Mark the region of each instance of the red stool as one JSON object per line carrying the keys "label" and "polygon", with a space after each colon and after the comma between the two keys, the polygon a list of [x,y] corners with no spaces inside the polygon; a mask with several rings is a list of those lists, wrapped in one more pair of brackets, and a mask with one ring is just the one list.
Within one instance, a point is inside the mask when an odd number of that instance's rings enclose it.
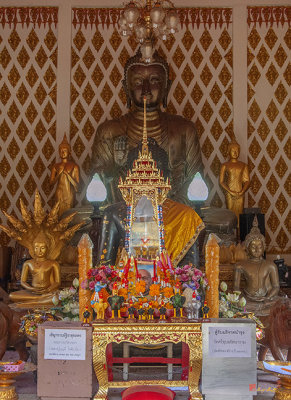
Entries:
{"label": "red stool", "polygon": [[175,396],[175,392],[163,386],[153,385],[138,385],[125,389],[122,393],[122,400],[173,400]]}

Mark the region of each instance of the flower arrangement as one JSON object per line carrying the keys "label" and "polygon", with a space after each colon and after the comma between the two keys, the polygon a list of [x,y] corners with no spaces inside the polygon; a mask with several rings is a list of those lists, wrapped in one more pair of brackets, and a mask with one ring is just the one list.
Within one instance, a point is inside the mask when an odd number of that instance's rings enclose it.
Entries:
{"label": "flower arrangement", "polygon": [[116,271],[114,267],[115,266],[104,265],[102,265],[97,267],[89,269],[87,273],[87,278],[85,281],[81,282],[81,287],[84,289],[88,289],[92,291],[94,291],[96,284],[98,284],[102,287],[106,287],[111,293],[114,282],[118,281],[120,280],[117,269]]}
{"label": "flower arrangement", "polygon": [[55,295],[52,300],[55,306],[51,309],[53,314],[54,313],[59,316],[66,321],[79,321],[79,309],[78,292],[79,282],[77,278],[75,278],[70,288],[65,288],[59,291],[58,295]]}
{"label": "flower arrangement", "polygon": [[234,317],[236,313],[244,311],[246,304],[246,300],[244,297],[240,296],[242,292],[238,291],[234,291],[233,293],[227,293],[227,285],[226,283],[222,281],[220,285],[220,289],[221,289],[220,293],[219,312],[220,317],[230,318]]}
{"label": "flower arrangement", "polygon": [[207,278],[206,278],[204,273],[193,265],[189,264],[190,265],[186,265],[183,267],[177,267],[174,271],[175,276],[179,280],[181,284],[183,289],[189,288],[197,292],[198,295],[204,295],[205,291],[207,290],[208,284]]}

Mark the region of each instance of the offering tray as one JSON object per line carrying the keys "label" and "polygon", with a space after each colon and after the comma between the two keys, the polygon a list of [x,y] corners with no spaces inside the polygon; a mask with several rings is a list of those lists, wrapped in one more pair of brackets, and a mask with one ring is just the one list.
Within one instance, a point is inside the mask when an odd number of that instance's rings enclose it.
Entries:
{"label": "offering tray", "polygon": [[[279,383],[280,387],[276,388],[275,394],[273,398],[275,400],[284,400],[291,399],[291,361],[269,361],[267,362],[258,362],[258,368],[266,372],[274,375],[279,378]],[[266,364],[270,364],[270,367],[275,366],[280,370],[281,369],[277,367],[281,367],[282,373],[266,368]]]}
{"label": "offering tray", "polygon": [[[18,371],[5,371],[2,369],[0,369],[0,400],[17,400],[18,398],[15,388],[13,385],[15,381],[15,378],[25,372],[35,371],[36,367],[34,364],[30,363],[25,363],[23,369]],[[6,362],[0,361],[0,368],[5,366],[6,365],[13,365],[10,360]],[[15,362],[14,365],[16,364]]]}

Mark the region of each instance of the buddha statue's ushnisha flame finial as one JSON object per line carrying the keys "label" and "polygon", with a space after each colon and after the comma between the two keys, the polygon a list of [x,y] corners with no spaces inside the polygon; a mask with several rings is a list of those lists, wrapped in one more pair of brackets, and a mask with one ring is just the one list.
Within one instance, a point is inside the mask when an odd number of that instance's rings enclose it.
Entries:
{"label": "buddha statue's ushnisha flame finial", "polygon": [[148,156],[148,146],[147,133],[146,116],[146,102],[147,100],[145,95],[144,98],[144,118],[143,133],[142,150],[142,155],[144,156]]}

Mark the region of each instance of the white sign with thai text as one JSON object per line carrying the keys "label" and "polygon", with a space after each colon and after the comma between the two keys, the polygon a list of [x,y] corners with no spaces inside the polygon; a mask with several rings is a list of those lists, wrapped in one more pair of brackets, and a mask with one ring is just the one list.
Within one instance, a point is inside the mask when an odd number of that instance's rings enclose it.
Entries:
{"label": "white sign with thai text", "polygon": [[67,360],[85,360],[86,348],[86,330],[50,329],[45,329],[44,357],[44,359]]}
{"label": "white sign with thai text", "polygon": [[209,357],[219,358],[234,357],[238,358],[247,357],[251,357],[251,326],[239,327],[225,327],[209,327]]}

